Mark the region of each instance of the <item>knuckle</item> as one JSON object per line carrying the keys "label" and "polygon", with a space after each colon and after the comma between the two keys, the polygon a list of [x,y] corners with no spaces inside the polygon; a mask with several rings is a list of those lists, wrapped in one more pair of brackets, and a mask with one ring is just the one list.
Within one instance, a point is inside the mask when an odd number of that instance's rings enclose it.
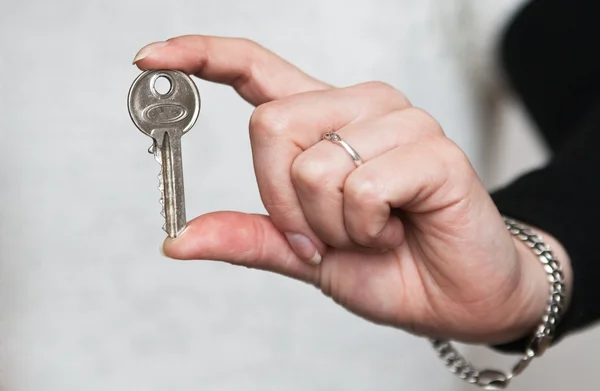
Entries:
{"label": "knuckle", "polygon": [[455,184],[464,183],[462,184],[470,183],[476,175],[469,159],[465,152],[454,142],[450,139],[446,137],[437,137],[431,144],[434,149],[432,154],[437,157],[440,168],[449,173],[450,176]]}
{"label": "knuckle", "polygon": [[360,84],[364,88],[376,91],[380,91],[393,92],[398,93],[398,92],[394,87],[389,84],[385,82],[379,81],[369,81],[364,83]]}
{"label": "knuckle", "polygon": [[436,134],[444,134],[443,130],[440,124],[433,116],[423,109],[416,107],[411,107],[401,112],[401,116],[402,115],[406,116],[406,120],[411,122],[422,132],[426,132]]}
{"label": "knuckle", "polygon": [[442,159],[445,165],[463,168],[467,166],[470,166],[470,162],[465,152],[454,142],[450,139],[446,137],[439,137],[437,140],[441,154]]}
{"label": "knuckle", "polygon": [[430,115],[421,109],[411,107],[403,110],[396,110],[387,114],[382,120],[385,127],[395,130],[397,138],[395,140],[396,144],[409,142],[428,143],[431,138],[445,137],[444,133],[439,123]]}
{"label": "knuckle", "polygon": [[242,44],[247,45],[256,45],[256,42],[246,37],[237,37],[236,40]]}
{"label": "knuckle", "polygon": [[391,85],[387,83],[379,81],[371,81],[360,84],[359,87],[380,97],[382,101],[391,103],[395,106],[402,107],[410,107],[411,103],[406,96],[397,89]]}
{"label": "knuckle", "polygon": [[289,119],[282,107],[275,102],[269,102],[257,107],[252,114],[250,120],[250,132],[252,137],[257,137],[257,136],[270,138],[273,137],[279,137],[285,133],[289,127]]}
{"label": "knuckle", "polygon": [[329,181],[331,168],[326,164],[322,164],[321,160],[316,157],[310,157],[308,153],[305,152],[297,157],[292,164],[291,169],[291,177],[294,184],[312,192],[322,191],[326,186]]}
{"label": "knuckle", "polygon": [[[343,191],[349,205],[360,208],[374,209],[373,206],[381,205],[386,203],[382,187],[379,182],[368,177],[363,177],[359,180],[352,179],[355,177],[349,177]],[[358,227],[354,227],[352,234],[353,238],[358,244],[365,245],[371,245],[377,241],[381,233],[381,227],[366,221]]]}
{"label": "knuckle", "polygon": [[380,231],[376,230],[371,227],[365,226],[360,231],[354,232],[352,236],[354,241],[361,246],[370,247],[374,246],[378,241],[379,236],[380,238]]}
{"label": "knuckle", "polygon": [[241,47],[245,47],[248,50],[255,50],[260,48],[261,46],[256,42],[248,38],[244,37],[236,37],[235,40]]}
{"label": "knuckle", "polygon": [[347,180],[344,189],[344,194],[348,196],[353,204],[359,205],[368,203],[371,204],[380,202],[382,199],[382,189],[378,182],[371,176],[361,176],[360,180],[355,176],[351,175]]}

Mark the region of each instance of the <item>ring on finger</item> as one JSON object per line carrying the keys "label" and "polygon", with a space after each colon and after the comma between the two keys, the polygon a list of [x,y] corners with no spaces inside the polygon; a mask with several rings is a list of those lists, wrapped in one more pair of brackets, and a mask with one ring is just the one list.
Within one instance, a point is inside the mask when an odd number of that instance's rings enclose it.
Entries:
{"label": "ring on finger", "polygon": [[363,164],[363,162],[360,156],[356,150],[352,147],[335,132],[328,132],[323,135],[323,139],[330,141],[343,147],[348,153],[351,157],[354,163],[357,167]]}

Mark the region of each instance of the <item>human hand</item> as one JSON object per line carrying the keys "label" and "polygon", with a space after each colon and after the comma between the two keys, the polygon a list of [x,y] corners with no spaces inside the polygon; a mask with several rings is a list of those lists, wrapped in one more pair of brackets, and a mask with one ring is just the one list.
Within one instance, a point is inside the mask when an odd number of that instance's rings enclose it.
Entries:
{"label": "human hand", "polygon": [[[257,107],[250,121],[250,132],[257,183],[268,216],[233,212],[215,212],[193,219],[180,237],[164,241],[164,254],[175,259],[211,259],[271,271],[310,283],[347,309],[373,322],[397,327],[415,334],[470,342],[499,343],[511,341],[532,331],[544,312],[548,291],[544,271],[532,252],[508,234],[500,215],[464,153],[444,133],[440,125],[426,112],[413,106],[403,94],[385,83],[368,83],[338,89],[314,79],[262,47],[248,40],[200,36],[185,36],[143,47],[134,61],[141,69],[178,69],[209,81],[231,85],[243,98]],[[365,163],[356,168],[345,149],[321,138],[327,131],[334,131],[358,151]],[[544,235],[562,262],[569,287],[571,275],[567,256],[558,242]]]}

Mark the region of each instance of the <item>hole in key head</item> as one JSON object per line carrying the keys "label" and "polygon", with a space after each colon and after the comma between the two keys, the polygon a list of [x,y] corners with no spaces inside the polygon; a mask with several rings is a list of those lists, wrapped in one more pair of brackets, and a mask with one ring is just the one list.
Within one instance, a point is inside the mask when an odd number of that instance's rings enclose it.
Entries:
{"label": "hole in key head", "polygon": [[157,77],[154,82],[154,89],[159,95],[163,96],[167,95],[171,92],[172,86],[172,84],[168,77],[162,75],[158,77]]}

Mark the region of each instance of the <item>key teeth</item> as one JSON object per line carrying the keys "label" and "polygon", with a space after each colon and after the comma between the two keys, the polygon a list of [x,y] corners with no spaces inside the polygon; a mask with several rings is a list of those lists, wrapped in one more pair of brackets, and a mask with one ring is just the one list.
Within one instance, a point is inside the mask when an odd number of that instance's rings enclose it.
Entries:
{"label": "key teeth", "polygon": [[164,184],[163,182],[162,169],[158,176],[159,183],[158,188],[160,192],[160,197],[159,202],[161,206],[161,217],[162,215],[164,219],[166,216],[164,204]]}
{"label": "key teeth", "polygon": [[[157,177],[158,179],[158,189],[160,192],[160,197],[159,202],[161,206],[161,211],[160,213],[163,218],[166,219],[166,214],[164,204],[164,185],[162,169],[162,158],[160,153],[160,149],[155,140],[148,150],[148,152],[154,155],[155,159],[159,164],[161,168]],[[165,224],[166,227],[166,221]]]}

